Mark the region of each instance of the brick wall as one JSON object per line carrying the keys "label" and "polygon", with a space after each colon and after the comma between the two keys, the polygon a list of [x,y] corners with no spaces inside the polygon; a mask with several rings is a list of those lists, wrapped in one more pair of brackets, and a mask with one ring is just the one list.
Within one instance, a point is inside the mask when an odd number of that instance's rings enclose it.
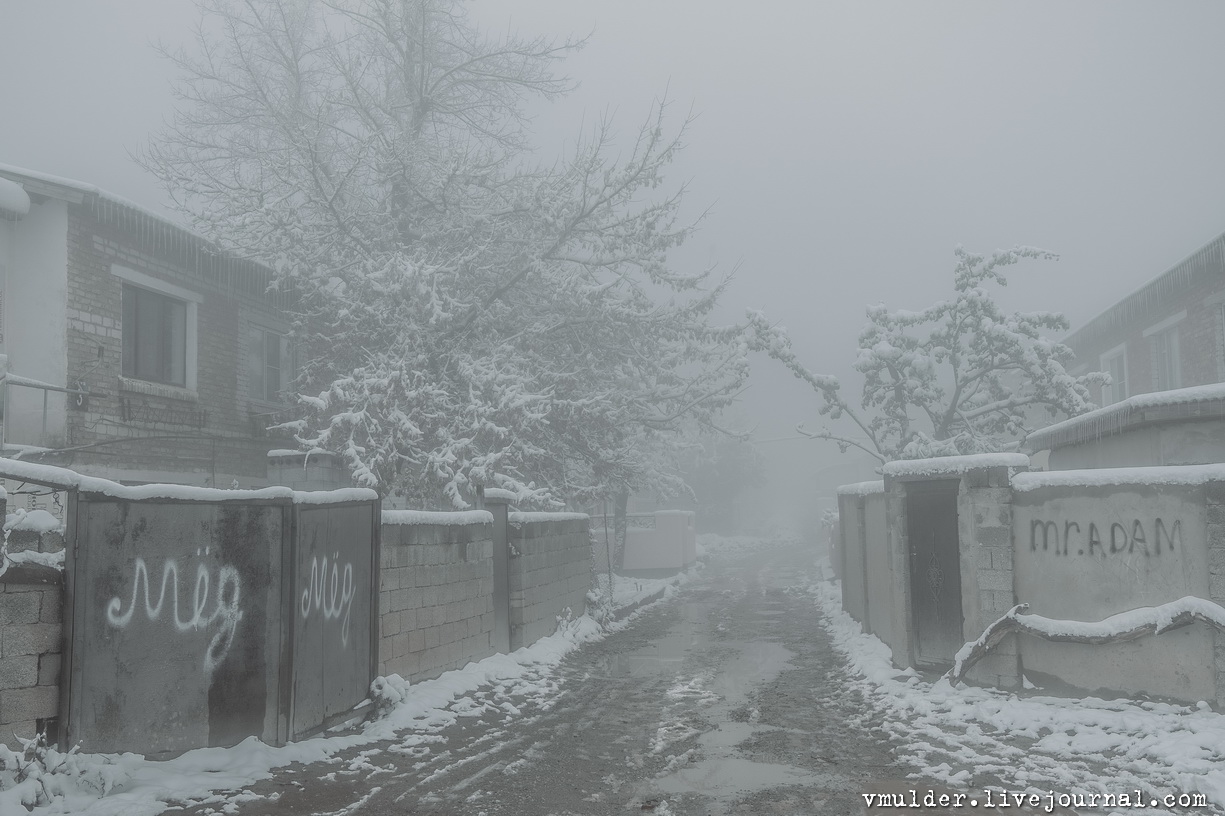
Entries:
{"label": "brick wall", "polygon": [[586,594],[592,584],[591,546],[589,533],[590,519],[584,514],[510,513],[509,518],[510,563],[509,570],[510,617],[510,648],[514,650],[553,633],[557,626],[557,619],[568,611],[576,617],[585,613]]}
{"label": "brick wall", "polygon": [[[465,514],[438,514],[391,511],[384,513],[381,561],[379,674],[396,673],[411,681],[428,679],[493,654],[491,634],[493,626],[493,551],[491,519],[468,523],[427,523],[431,515],[458,517]],[[481,519],[489,519],[488,513],[480,513]]]}
{"label": "brick wall", "polygon": [[[1220,238],[1185,262],[1123,300],[1068,337],[1066,341],[1086,370],[1099,370],[1102,355],[1125,343],[1127,356],[1128,396],[1153,392],[1149,339],[1144,336],[1145,330],[1185,310],[1187,315],[1178,325],[1181,383],[1183,387],[1219,382],[1225,375],[1219,311],[1225,299],[1225,257]],[[1091,397],[1100,404],[1102,395],[1095,387]]]}
{"label": "brick wall", "polygon": [[[66,445],[83,449],[49,462],[119,479],[115,468],[152,475],[144,478],[167,478],[164,474],[185,474],[177,480],[206,485],[216,472],[218,485],[226,488],[235,477],[244,488],[266,484],[266,450],[280,446],[263,439],[252,412],[271,409],[248,398],[244,360],[248,324],[279,328],[285,317],[253,285],[249,268],[188,246],[184,237],[153,221],[143,226],[86,204],[69,207],[68,229],[67,358],[69,383],[82,382],[91,393],[87,407],[68,410]],[[125,381],[121,375],[123,281],[111,273],[113,264],[200,295],[197,311],[197,378],[195,392]]]}

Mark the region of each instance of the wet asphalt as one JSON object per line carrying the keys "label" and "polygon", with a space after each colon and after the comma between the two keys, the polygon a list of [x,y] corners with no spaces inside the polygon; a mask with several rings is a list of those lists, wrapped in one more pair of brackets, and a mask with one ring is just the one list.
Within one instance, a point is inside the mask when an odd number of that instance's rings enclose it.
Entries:
{"label": "wet asphalt", "polygon": [[677,597],[645,610],[624,629],[569,655],[535,694],[507,701],[492,690],[476,695],[477,706],[448,726],[420,738],[349,751],[317,765],[291,767],[248,789],[254,795],[185,809],[189,813],[361,815],[450,814],[533,816],[584,814],[862,814],[862,792],[903,776],[870,706],[845,681],[845,666],[822,627],[809,585],[822,578],[813,546],[790,543],[714,555]]}

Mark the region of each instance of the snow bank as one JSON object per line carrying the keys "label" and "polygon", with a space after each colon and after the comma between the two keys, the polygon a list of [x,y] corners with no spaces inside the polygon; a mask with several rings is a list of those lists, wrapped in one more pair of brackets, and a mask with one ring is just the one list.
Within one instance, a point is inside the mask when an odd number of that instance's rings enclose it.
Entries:
{"label": "snow bank", "polygon": [[1030,463],[1028,455],[1017,453],[989,453],[911,460],[900,460],[887,463],[883,466],[883,474],[888,477],[955,475],[963,473],[971,469],[994,467],[1028,468]]}
{"label": "snow bank", "polygon": [[883,480],[876,480],[874,481],[867,481],[839,486],[837,489],[837,495],[860,496],[884,493],[884,484]]}
{"label": "snow bank", "polygon": [[382,515],[382,523],[386,525],[423,525],[456,526],[479,524],[492,524],[494,520],[491,512],[483,510],[452,511],[391,510],[383,510]]}
{"label": "snow bank", "polygon": [[1135,485],[1198,485],[1211,481],[1225,481],[1225,464],[1129,467],[1021,473],[1014,476],[1011,482],[1014,491],[1026,492],[1046,487],[1101,487]]}
{"label": "snow bank", "polygon": [[[1211,711],[1206,702],[1191,706],[1123,699],[1059,698],[1028,691],[1022,696],[996,689],[951,686],[947,680],[926,683],[911,668],[901,672],[891,665],[889,649],[878,638],[863,633],[858,623],[842,610],[839,585],[821,582],[808,586],[822,612],[822,625],[852,669],[845,685],[865,696],[864,727],[880,727],[894,744],[901,764],[911,769],[910,778],[936,781],[958,788],[981,787],[983,780],[999,779],[1013,791],[1046,795],[1048,791],[1103,794],[1142,789],[1146,798],[1183,793],[1204,793],[1210,804],[1208,812],[1225,813],[1225,717]],[[1154,816],[1168,811],[1143,807],[1101,813]]]}

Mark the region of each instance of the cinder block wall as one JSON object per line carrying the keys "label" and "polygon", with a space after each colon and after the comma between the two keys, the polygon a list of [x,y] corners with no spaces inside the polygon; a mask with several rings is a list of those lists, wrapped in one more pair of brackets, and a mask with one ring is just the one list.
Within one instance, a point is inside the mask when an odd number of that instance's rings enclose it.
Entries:
{"label": "cinder block wall", "polygon": [[[485,512],[467,514],[388,511],[383,514],[381,564],[379,674],[396,673],[411,681],[430,679],[492,654],[493,602],[493,565],[492,516]],[[430,523],[433,515],[464,522],[463,516],[479,516],[481,520],[464,523]]]}
{"label": "cinder block wall", "polygon": [[[0,579],[0,742],[15,750],[20,746],[14,737],[31,738],[43,727],[48,728],[50,741],[55,741],[59,710],[62,639],[63,571],[51,567],[36,565],[11,565]],[[55,552],[63,549],[63,538],[59,532],[39,533],[15,530],[9,537],[9,551],[13,553],[24,550]],[[0,500],[0,518],[5,504]]]}
{"label": "cinder block wall", "polygon": [[585,514],[567,513],[510,513],[509,518],[510,563],[509,572],[510,613],[510,642],[512,651],[556,631],[558,616],[564,616],[567,609],[576,617],[585,613],[586,593],[592,585],[592,567],[589,532],[590,520]]}
{"label": "cinder block wall", "polygon": [[[1017,602],[1014,587],[1011,476],[1008,467],[990,467],[969,470],[963,477],[958,497],[958,515],[963,613],[963,635],[966,642],[976,640],[989,625],[1009,611]],[[971,669],[968,678],[974,682],[1004,688],[1015,688],[1021,685],[1018,645],[1014,636],[1009,636]]]}

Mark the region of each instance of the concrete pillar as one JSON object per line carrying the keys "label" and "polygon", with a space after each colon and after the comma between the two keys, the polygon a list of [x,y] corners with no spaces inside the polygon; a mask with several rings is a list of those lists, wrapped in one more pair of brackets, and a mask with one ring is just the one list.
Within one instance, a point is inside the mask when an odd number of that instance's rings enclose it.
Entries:
{"label": "concrete pillar", "polygon": [[495,652],[508,653],[510,648],[509,558],[510,554],[509,525],[508,520],[509,502],[506,498],[496,495],[484,495],[482,490],[482,498],[485,509],[493,515],[492,533],[493,553],[493,629],[491,633],[491,642]]}
{"label": "concrete pillar", "polygon": [[[959,542],[963,604],[963,636],[966,641],[976,640],[989,625],[1009,611],[1018,601],[1014,590],[1011,473],[1021,469],[1002,466],[969,469],[963,476],[958,498]],[[1021,669],[1016,635],[1005,638],[967,674],[971,681],[1003,688],[1018,688],[1021,684]]]}
{"label": "concrete pillar", "polygon": [[[1210,601],[1225,606],[1225,481],[1209,481],[1204,485],[1206,509]],[[1213,627],[1214,670],[1216,693],[1215,702],[1219,710],[1225,710],[1225,633]]]}

